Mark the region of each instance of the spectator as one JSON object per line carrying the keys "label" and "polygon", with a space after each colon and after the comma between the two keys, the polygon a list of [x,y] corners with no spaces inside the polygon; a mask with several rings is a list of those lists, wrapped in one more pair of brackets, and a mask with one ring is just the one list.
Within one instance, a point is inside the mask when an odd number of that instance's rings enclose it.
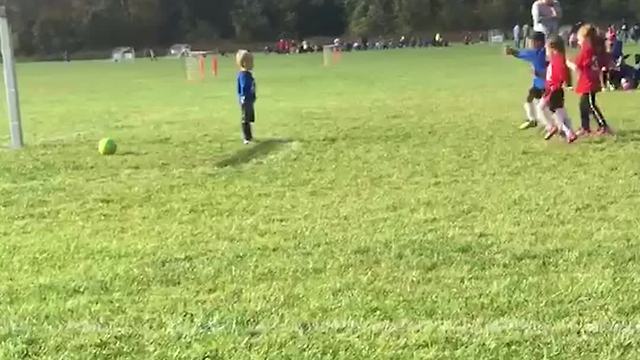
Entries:
{"label": "spectator", "polygon": [[572,32],[570,35],[569,40],[569,46],[574,49],[578,47],[578,37],[576,32]]}
{"label": "spectator", "polygon": [[302,42],[301,52],[304,53],[312,52],[313,50],[308,41],[304,40]]}
{"label": "spectator", "polygon": [[522,37],[521,28],[519,24],[516,24],[513,29],[513,31],[514,45],[516,49],[520,49],[521,47],[521,43]]}
{"label": "spectator", "polygon": [[438,47],[442,45],[441,44],[442,38],[440,33],[436,33],[434,36],[432,43],[434,47]]}
{"label": "spectator", "polygon": [[537,32],[541,32],[545,34],[548,39],[552,35],[558,35],[559,23],[562,17],[562,9],[559,0],[536,0],[532,6],[533,30]]}
{"label": "spectator", "polygon": [[524,41],[524,47],[525,47],[529,48],[531,44],[529,44],[531,39],[531,28],[529,24],[524,24],[522,27],[522,37]]}
{"label": "spectator", "polygon": [[579,30],[584,24],[582,21],[579,21],[573,25],[571,29],[571,33],[575,33],[577,36],[577,34]]}
{"label": "spectator", "polygon": [[280,39],[277,44],[277,52],[280,54],[285,54],[287,51],[287,43],[285,39]]}
{"label": "spectator", "polygon": [[622,41],[614,38],[608,45],[610,51],[611,60],[617,65],[621,63],[624,56],[624,45]]}
{"label": "spectator", "polygon": [[401,36],[401,37],[399,41],[399,47],[402,48],[406,47],[406,38],[405,36]]}
{"label": "spectator", "polygon": [[469,32],[465,35],[464,40],[464,44],[466,45],[470,45],[472,42],[472,36],[471,32]]}
{"label": "spectator", "polygon": [[628,41],[629,37],[629,28],[625,18],[623,20],[620,31],[620,35],[621,39],[619,39],[625,43]]}
{"label": "spectator", "polygon": [[607,40],[613,43],[616,39],[617,41],[617,33],[616,29],[614,25],[610,25],[608,28],[607,32],[606,37]]}

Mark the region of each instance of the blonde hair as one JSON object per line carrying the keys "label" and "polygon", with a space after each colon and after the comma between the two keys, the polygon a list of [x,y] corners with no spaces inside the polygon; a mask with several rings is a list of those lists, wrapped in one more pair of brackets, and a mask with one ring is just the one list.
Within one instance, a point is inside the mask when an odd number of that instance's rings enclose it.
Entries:
{"label": "blonde hair", "polygon": [[251,71],[253,69],[254,65],[254,58],[252,53],[247,50],[239,50],[236,55],[236,62],[239,67],[243,70],[247,71]]}
{"label": "blonde hair", "polygon": [[548,44],[549,48],[558,52],[563,55],[566,55],[566,49],[564,41],[561,37],[557,36],[553,36],[549,38]]}
{"label": "blonde hair", "polygon": [[590,24],[585,24],[578,30],[578,34],[577,34],[579,39],[588,40],[591,45],[595,45],[597,41],[598,32],[596,27],[594,25]]}

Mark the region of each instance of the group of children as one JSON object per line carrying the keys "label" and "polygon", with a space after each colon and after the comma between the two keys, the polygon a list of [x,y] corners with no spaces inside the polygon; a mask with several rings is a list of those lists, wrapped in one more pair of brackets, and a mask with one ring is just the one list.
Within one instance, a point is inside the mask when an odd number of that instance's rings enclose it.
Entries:
{"label": "group of children", "polygon": [[[592,115],[598,124],[597,135],[605,135],[613,133],[596,101],[597,94],[602,90],[602,81],[603,73],[607,71],[611,61],[605,45],[605,38],[591,23],[582,26],[578,32],[579,54],[574,61],[567,61],[565,41],[560,36],[551,36],[548,40],[543,33],[534,33],[533,38],[533,49],[517,50],[509,47],[505,48],[507,54],[526,61],[532,64],[534,73],[534,80],[524,105],[527,119],[519,128],[523,129],[536,128],[540,122],[545,128],[545,140],[549,140],[558,134],[563,135],[568,143],[573,143],[581,136],[588,136],[593,134],[590,124]],[[573,86],[571,71],[576,72],[578,79],[575,89],[580,96],[581,129],[574,131],[570,118],[565,108],[565,97],[564,88]]]}
{"label": "group of children", "polygon": [[[597,95],[602,89],[602,80],[610,65],[611,59],[606,46],[606,39],[591,23],[582,26],[578,32],[579,53],[574,62],[567,60],[565,41],[560,36],[551,36],[548,40],[543,33],[533,33],[533,49],[519,50],[507,47],[506,54],[526,61],[532,64],[534,75],[533,85],[529,91],[524,107],[527,119],[519,128],[523,129],[536,128],[540,122],[545,128],[545,141],[560,133],[569,143],[575,142],[579,136],[591,136],[591,116],[595,118],[598,128],[595,134],[600,135],[613,134],[596,100]],[[255,121],[256,84],[252,74],[254,60],[252,54],[244,49],[236,53],[236,62],[240,69],[237,79],[237,92],[242,114],[242,130],[244,144],[253,142],[252,125]],[[571,71],[577,72],[578,79],[575,89],[580,96],[581,128],[574,132],[569,115],[565,108],[565,95],[564,88],[573,86]]]}

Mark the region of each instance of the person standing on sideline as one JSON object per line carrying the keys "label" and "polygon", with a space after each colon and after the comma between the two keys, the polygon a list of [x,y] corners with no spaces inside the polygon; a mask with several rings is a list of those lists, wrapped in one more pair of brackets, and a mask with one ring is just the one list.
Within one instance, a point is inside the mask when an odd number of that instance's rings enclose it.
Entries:
{"label": "person standing on sideline", "polygon": [[521,47],[521,43],[522,37],[521,28],[519,24],[516,24],[513,29],[514,45],[516,49],[520,49]]}
{"label": "person standing on sideline", "polygon": [[548,38],[553,35],[558,35],[559,29],[559,23],[562,17],[562,9],[559,0],[536,0],[532,6],[533,30],[537,32],[543,32]]}
{"label": "person standing on sideline", "polygon": [[522,27],[522,38],[524,41],[523,47],[530,48],[532,47],[531,40],[531,28],[529,24],[524,24]]}
{"label": "person standing on sideline", "polygon": [[621,39],[623,43],[627,43],[629,39],[629,27],[625,18],[623,21],[621,27]]}

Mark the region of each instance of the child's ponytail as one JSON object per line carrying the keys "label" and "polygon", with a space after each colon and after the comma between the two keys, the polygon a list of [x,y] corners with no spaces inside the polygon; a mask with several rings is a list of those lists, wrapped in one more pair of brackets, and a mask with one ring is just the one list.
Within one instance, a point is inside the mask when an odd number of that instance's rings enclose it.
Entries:
{"label": "child's ponytail", "polygon": [[578,33],[578,37],[583,39],[589,43],[592,47],[596,47],[598,42],[599,37],[597,28],[592,24],[585,24],[579,29]]}

